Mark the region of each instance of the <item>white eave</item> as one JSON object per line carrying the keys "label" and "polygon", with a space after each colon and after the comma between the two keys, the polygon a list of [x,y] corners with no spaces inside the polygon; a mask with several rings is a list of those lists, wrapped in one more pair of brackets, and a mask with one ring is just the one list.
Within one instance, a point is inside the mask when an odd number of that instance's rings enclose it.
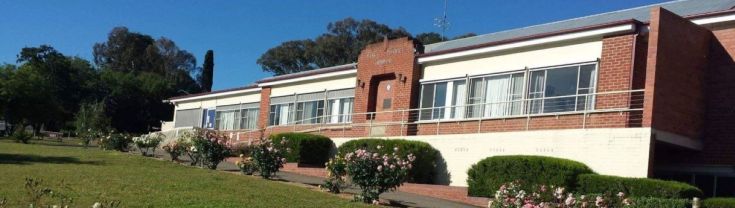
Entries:
{"label": "white eave", "polygon": [[262,88],[252,88],[250,89],[245,89],[229,91],[217,93],[208,94],[197,96],[187,97],[176,99],[172,99],[169,101],[173,103],[189,101],[206,99],[211,98],[222,97],[240,94],[259,92]]}
{"label": "white eave", "polygon": [[617,34],[635,31],[636,27],[634,23],[627,24],[596,29],[564,34],[528,40],[497,45],[463,51],[424,57],[420,57],[418,60],[419,63],[424,63],[474,55],[507,50],[524,47],[539,45],[576,39],[592,37],[601,37],[607,35]]}
{"label": "white eave", "polygon": [[718,23],[723,23],[728,22],[735,21],[735,14],[722,14],[724,15],[713,16],[698,18],[693,18],[691,21],[696,24],[701,25],[706,25]]}
{"label": "white eave", "polygon": [[344,76],[351,75],[353,75],[357,73],[357,69],[352,69],[348,70],[321,74],[318,74],[310,76],[299,77],[297,78],[281,80],[269,82],[266,82],[258,84],[259,87],[271,86],[280,85],[299,82],[312,80],[325,79]]}

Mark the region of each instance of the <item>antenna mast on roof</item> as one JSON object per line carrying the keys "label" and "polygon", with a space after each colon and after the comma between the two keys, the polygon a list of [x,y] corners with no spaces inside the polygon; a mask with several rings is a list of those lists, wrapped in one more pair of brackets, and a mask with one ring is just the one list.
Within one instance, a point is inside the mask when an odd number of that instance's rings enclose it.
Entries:
{"label": "antenna mast on roof", "polygon": [[444,0],[444,5],[443,16],[435,18],[435,24],[433,24],[441,29],[441,35],[444,36],[447,29],[449,28],[450,24],[447,18],[447,0]]}

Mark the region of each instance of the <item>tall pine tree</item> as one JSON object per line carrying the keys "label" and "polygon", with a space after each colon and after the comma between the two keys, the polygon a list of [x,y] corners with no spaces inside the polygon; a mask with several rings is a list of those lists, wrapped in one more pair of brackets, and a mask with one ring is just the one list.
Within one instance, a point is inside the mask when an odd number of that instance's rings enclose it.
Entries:
{"label": "tall pine tree", "polygon": [[201,81],[202,89],[206,92],[211,92],[211,90],[213,82],[213,70],[214,66],[213,55],[213,50],[208,50],[205,56],[203,65],[203,69],[201,77]]}

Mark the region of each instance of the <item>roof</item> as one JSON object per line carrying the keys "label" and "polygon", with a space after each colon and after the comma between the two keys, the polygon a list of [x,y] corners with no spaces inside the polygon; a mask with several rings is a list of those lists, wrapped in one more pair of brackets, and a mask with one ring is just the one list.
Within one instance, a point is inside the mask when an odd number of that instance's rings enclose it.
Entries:
{"label": "roof", "polygon": [[258,86],[253,84],[253,85],[244,86],[242,87],[232,88],[207,92],[198,93],[183,95],[169,98],[169,100],[177,100],[187,98],[202,96],[206,95],[222,93],[249,89],[254,89],[258,88]]}
{"label": "roof", "polygon": [[340,65],[336,66],[328,67],[318,69],[283,75],[277,76],[261,79],[255,83],[263,83],[291,79],[310,76],[322,74],[349,70],[356,69],[357,63],[351,63],[349,64]]}
{"label": "roof", "polygon": [[[262,79],[255,83],[264,83],[297,78],[329,73],[349,70],[356,69],[357,63],[352,63],[350,64],[340,65],[336,66],[328,67],[295,73],[290,74],[271,77]],[[180,100],[180,99],[196,97],[214,94],[230,92],[234,91],[250,89],[254,89],[258,88],[258,84],[253,84],[242,87],[232,88],[214,91],[208,92],[198,93],[179,96],[169,98],[169,100]]]}
{"label": "roof", "polygon": [[732,9],[735,5],[735,0],[679,0],[616,11],[560,21],[492,33],[454,40],[425,45],[424,50],[425,55],[438,54],[472,46],[537,35],[588,27],[607,24],[613,22],[618,22],[632,20],[643,22],[648,22],[650,18],[650,9],[660,6],[681,16],[687,16],[726,10]]}

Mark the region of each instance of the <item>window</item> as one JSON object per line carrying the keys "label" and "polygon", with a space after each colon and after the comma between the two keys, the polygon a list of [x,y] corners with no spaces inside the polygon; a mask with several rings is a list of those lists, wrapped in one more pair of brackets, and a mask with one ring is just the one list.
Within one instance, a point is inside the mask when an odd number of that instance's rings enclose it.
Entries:
{"label": "window", "polygon": [[257,124],[259,113],[259,109],[257,108],[251,108],[247,109],[241,109],[240,114],[240,119],[241,117],[240,124],[240,129],[249,129],[247,130],[257,129]]}
{"label": "window", "polygon": [[594,96],[589,94],[594,94],[596,64],[587,64],[585,65],[578,65],[540,70],[531,72],[530,85],[528,97],[531,99],[529,106],[529,113],[547,113],[577,111],[591,109],[594,100]]}
{"label": "window", "polygon": [[471,84],[469,103],[469,109],[467,109],[467,114],[469,118],[486,117],[498,117],[514,115],[519,115],[522,113],[523,103],[522,99],[523,91],[523,86],[524,72],[516,73],[474,78],[470,80]]}
{"label": "window", "polygon": [[270,126],[279,125],[285,125],[289,124],[289,121],[291,121],[293,117],[293,110],[294,104],[292,103],[288,103],[284,104],[280,104],[272,105],[270,106],[269,119],[269,124]]}
{"label": "window", "polygon": [[528,75],[524,72],[517,72],[479,77],[472,77],[468,79],[422,84],[420,92],[420,103],[419,120],[455,119],[474,118],[495,118],[517,115],[577,111],[591,109],[594,105],[594,98],[597,64],[593,63],[536,70],[531,71]]}
{"label": "window", "polygon": [[354,102],[354,98],[342,98],[338,99],[332,99],[328,100],[327,111],[327,117],[326,123],[348,123],[352,121],[352,113]]}
{"label": "window", "polygon": [[456,80],[454,81],[426,84],[422,85],[422,90],[421,107],[422,109],[419,114],[420,120],[450,119],[451,118],[464,118],[464,112],[466,84],[464,80]]}
{"label": "window", "polygon": [[226,111],[216,111],[215,118],[215,129],[220,130],[234,130],[238,128],[239,126],[239,114],[238,110],[230,110]]}
{"label": "window", "polygon": [[315,101],[301,102],[297,103],[295,122],[297,124],[310,124],[321,123],[322,119],[322,115],[324,115],[324,100],[319,100]]}

